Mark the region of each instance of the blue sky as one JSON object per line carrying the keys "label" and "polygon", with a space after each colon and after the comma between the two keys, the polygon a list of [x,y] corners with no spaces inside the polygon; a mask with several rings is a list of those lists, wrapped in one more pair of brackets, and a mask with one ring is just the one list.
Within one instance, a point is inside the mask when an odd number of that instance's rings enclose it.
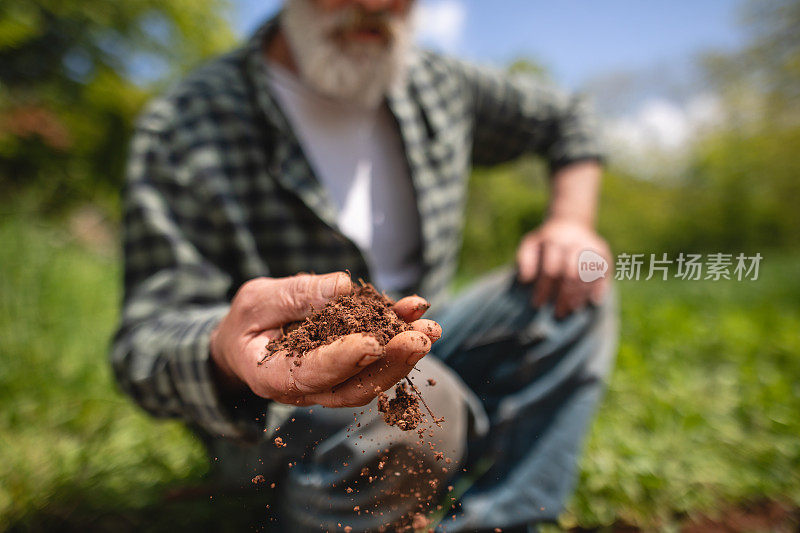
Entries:
{"label": "blue sky", "polygon": [[[733,49],[740,45],[744,37],[736,19],[741,0],[505,0],[422,0],[421,40],[428,46],[483,63],[504,65],[519,57],[531,57],[544,64],[558,81],[571,87],[580,87],[588,80],[613,71],[641,70],[662,63],[672,64],[690,61],[697,52],[710,49]],[[234,0],[233,23],[239,34],[246,35],[281,4],[280,0]]]}

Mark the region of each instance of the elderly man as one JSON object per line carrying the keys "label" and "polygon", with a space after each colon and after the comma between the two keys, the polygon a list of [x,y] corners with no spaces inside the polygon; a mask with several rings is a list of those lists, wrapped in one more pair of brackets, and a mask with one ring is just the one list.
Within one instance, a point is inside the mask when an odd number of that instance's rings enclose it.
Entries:
{"label": "elderly man", "polygon": [[[282,531],[377,530],[428,514],[443,501],[447,486],[459,478],[469,487],[446,517],[446,531],[512,530],[555,518],[573,487],[580,442],[602,390],[614,353],[615,320],[605,278],[586,284],[578,277],[578,255],[587,248],[609,258],[607,246],[593,229],[600,173],[597,140],[580,100],[563,95],[540,80],[517,79],[418,50],[410,45],[411,0],[287,0],[279,16],[265,24],[245,46],[204,66],[150,105],[138,122],[132,145],[125,195],[125,297],[120,327],[114,340],[112,362],[121,387],[152,414],[182,418],[201,435],[215,461],[218,483],[243,486],[258,474],[276,486],[270,512]],[[547,158],[552,172],[548,218],[521,240],[516,267],[490,274],[454,299],[445,294],[459,251],[469,166],[498,164],[531,152]],[[352,288],[346,269],[400,299],[394,309],[413,326],[382,349],[371,337],[355,334],[310,353],[292,373],[287,358],[273,357],[260,366],[265,344],[286,325]],[[422,447],[416,434],[384,425],[371,401],[411,372],[432,410],[446,422],[426,430]],[[431,321],[420,318],[424,302],[415,292],[432,301]],[[446,462],[429,449],[429,441],[447,456]]]}

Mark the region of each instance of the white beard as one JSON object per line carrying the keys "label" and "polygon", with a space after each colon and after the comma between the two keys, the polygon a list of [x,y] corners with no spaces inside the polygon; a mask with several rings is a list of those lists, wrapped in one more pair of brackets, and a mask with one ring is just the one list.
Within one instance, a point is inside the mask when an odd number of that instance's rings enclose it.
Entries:
{"label": "white beard", "polygon": [[351,9],[346,8],[327,13],[315,7],[312,0],[286,0],[281,20],[281,24],[302,79],[321,94],[365,107],[373,108],[378,106],[391,88],[405,80],[408,53],[411,47],[411,16],[387,15],[387,21],[391,36],[389,43],[340,43],[330,37],[336,29],[341,28],[352,15]]}

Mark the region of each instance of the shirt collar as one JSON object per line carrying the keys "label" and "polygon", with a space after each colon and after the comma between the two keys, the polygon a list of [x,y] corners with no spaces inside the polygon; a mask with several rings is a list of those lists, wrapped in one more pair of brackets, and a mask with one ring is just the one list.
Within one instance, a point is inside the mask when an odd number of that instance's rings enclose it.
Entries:
{"label": "shirt collar", "polygon": [[263,43],[267,41],[278,28],[280,13],[266,21],[248,40],[245,45],[245,74],[254,88],[256,103],[264,114],[269,124],[283,131],[290,131],[289,123],[281,111],[277,102],[272,94],[263,72],[264,67],[263,48]]}
{"label": "shirt collar", "polygon": [[[436,84],[431,71],[426,67],[423,56],[416,48],[410,53],[406,82],[392,88],[387,97],[387,104],[399,127],[409,172],[417,194],[417,206],[420,216],[422,257],[426,267],[431,263],[434,244],[435,222],[424,209],[431,202],[420,202],[419,194],[430,186],[430,176],[419,167],[424,159],[417,151],[426,149],[427,142],[420,143],[419,133],[426,131],[429,143],[435,141],[441,132],[446,131],[447,121],[444,105],[435,89]],[[254,98],[267,123],[278,131],[273,156],[273,175],[285,187],[296,192],[305,204],[322,220],[331,227],[338,228],[336,210],[330,197],[315,175],[288,121],[271,92],[267,78],[264,74],[263,44],[278,28],[280,13],[263,24],[251,37],[245,45],[245,73],[255,92]]]}

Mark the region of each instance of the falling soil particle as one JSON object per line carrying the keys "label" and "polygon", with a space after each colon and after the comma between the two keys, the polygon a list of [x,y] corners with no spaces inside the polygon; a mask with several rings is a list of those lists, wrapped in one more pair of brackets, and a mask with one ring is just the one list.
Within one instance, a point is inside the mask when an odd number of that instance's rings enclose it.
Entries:
{"label": "falling soil particle", "polygon": [[427,381],[428,385],[431,386],[435,386],[437,382],[436,381],[436,380],[432,378],[428,378]]}
{"label": "falling soil particle", "polygon": [[379,412],[383,413],[383,418],[386,423],[391,426],[395,426],[404,431],[414,430],[419,424],[423,422],[423,414],[419,406],[418,397],[412,396],[404,381],[395,386],[395,398],[391,399],[384,393],[378,394],[378,408]]}
{"label": "falling soil particle", "polygon": [[266,482],[265,476],[261,475],[257,475],[251,480],[253,484],[262,484]]}
{"label": "falling soil particle", "polygon": [[422,529],[428,527],[428,520],[422,513],[418,513],[414,515],[412,522],[412,528],[416,530],[417,529]]}
{"label": "falling soil particle", "polygon": [[277,437],[274,439],[274,443],[276,447],[286,447],[287,445],[283,440],[281,437]]}

